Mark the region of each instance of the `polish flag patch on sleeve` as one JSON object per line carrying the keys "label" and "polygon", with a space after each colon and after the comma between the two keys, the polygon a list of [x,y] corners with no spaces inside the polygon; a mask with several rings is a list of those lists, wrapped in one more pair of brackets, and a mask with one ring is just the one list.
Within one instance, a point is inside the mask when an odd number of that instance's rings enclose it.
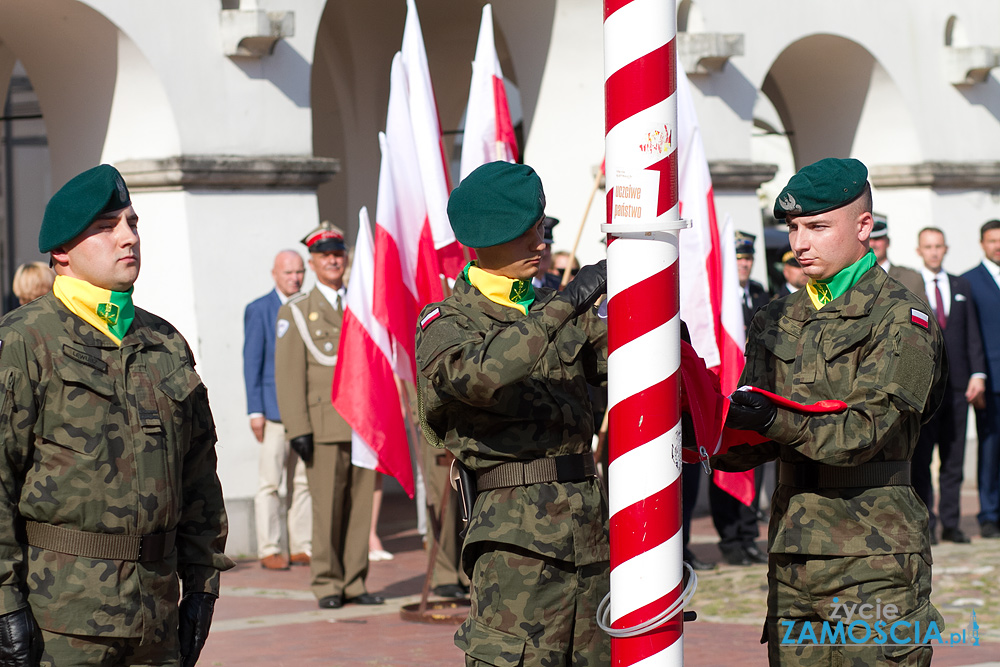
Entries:
{"label": "polish flag patch on sleeve", "polygon": [[911,309],[911,322],[927,329],[929,328],[929,315],[917,309]]}
{"label": "polish flag patch on sleeve", "polygon": [[441,316],[440,308],[435,308],[429,312],[420,320],[420,324],[421,330],[425,330],[429,324]]}

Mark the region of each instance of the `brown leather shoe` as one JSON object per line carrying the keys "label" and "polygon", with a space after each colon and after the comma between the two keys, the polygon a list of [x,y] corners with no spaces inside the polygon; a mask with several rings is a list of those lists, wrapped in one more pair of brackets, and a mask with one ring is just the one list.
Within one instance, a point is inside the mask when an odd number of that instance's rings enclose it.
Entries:
{"label": "brown leather shoe", "polygon": [[285,570],[289,569],[289,564],[283,555],[276,554],[272,554],[261,559],[260,562],[262,568],[272,570]]}
{"label": "brown leather shoe", "polygon": [[290,565],[301,565],[308,566],[311,562],[311,558],[309,554],[303,552],[290,555]]}

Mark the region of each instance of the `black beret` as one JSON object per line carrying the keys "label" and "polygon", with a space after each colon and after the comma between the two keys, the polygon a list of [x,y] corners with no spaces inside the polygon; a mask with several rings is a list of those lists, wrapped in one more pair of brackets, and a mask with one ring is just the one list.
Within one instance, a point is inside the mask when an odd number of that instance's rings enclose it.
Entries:
{"label": "black beret", "polygon": [[447,208],[451,225],[459,242],[471,248],[486,248],[506,243],[520,236],[544,216],[545,198],[541,181],[532,168],[526,165],[498,161],[482,165],[470,173],[451,194]]}
{"label": "black beret", "polygon": [[120,210],[131,205],[129,193],[123,177],[112,165],[102,164],[77,175],[52,196],[46,207],[37,244],[41,253],[47,253],[72,240],[82,232],[102,213]]}
{"label": "black beret", "polygon": [[775,219],[782,219],[789,215],[815,215],[839,208],[857,199],[864,191],[867,181],[868,170],[863,163],[855,159],[825,158],[801,169],[792,177],[776,199],[773,211]]}

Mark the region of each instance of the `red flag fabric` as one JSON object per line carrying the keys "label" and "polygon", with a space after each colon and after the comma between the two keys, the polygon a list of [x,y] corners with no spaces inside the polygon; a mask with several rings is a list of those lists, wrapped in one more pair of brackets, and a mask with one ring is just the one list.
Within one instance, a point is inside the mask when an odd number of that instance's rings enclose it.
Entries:
{"label": "red flag fabric", "polygon": [[[374,244],[367,209],[362,207],[359,217],[359,228],[342,326],[336,366],[331,391],[331,402],[354,431],[353,446],[367,448],[377,461],[377,469],[396,478],[406,493],[412,498],[414,491],[413,473],[399,395],[390,362],[392,356],[390,335],[373,315],[375,265],[374,260]],[[352,459],[365,458],[362,452],[352,453]]]}
{"label": "red flag fabric", "polygon": [[517,162],[517,145],[509,110],[500,63],[495,47],[491,4],[483,6],[482,17],[475,58],[472,64],[472,74],[463,135],[460,174],[460,180],[464,178],[476,168],[489,162],[498,161]]}
{"label": "red flag fabric", "polygon": [[414,0],[407,0],[407,14],[404,26],[401,55],[408,85],[410,116],[413,129],[413,138],[419,163],[426,206],[428,228],[422,231],[422,240],[432,240],[438,255],[438,263],[443,274],[453,280],[465,266],[467,254],[456,240],[447,215],[447,202],[450,191],[450,182],[442,140],[440,122],[431,80],[421,28]]}

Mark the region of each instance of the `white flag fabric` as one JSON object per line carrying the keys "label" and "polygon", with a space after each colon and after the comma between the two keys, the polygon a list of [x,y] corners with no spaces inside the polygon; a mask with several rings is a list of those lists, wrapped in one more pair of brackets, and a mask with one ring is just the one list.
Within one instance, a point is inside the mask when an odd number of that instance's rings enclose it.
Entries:
{"label": "white flag fabric", "polygon": [[472,74],[463,135],[460,174],[460,181],[480,165],[495,161],[516,162],[518,154],[500,62],[495,47],[494,31],[491,4],[483,6],[481,23],[475,58],[472,64]]}

